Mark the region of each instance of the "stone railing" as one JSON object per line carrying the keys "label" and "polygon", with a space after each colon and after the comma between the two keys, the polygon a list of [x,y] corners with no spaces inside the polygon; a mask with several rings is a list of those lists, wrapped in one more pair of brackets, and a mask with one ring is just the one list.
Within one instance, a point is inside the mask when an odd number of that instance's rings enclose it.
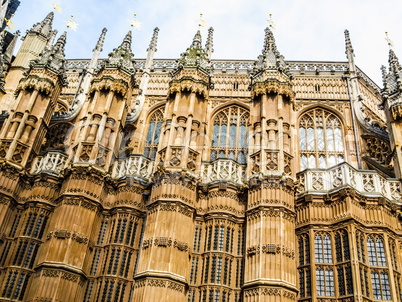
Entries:
{"label": "stone railing", "polygon": [[245,177],[246,169],[246,165],[241,165],[232,160],[228,159],[219,159],[209,163],[203,163],[201,167],[201,173],[202,183],[205,184],[216,181],[225,181],[232,182],[239,185],[243,185]]}
{"label": "stone railing", "polygon": [[62,172],[65,168],[68,157],[68,156],[61,152],[53,151],[49,151],[51,152],[46,153],[46,155],[36,157],[33,163],[31,174],[38,174],[42,172],[48,172],[56,174],[61,174]]}
{"label": "stone railing", "polygon": [[116,162],[113,171],[112,178],[119,178],[129,176],[139,178],[148,182],[150,179],[153,173],[154,162],[150,160],[142,155],[132,155],[122,161]]}
{"label": "stone railing", "polygon": [[394,202],[402,202],[401,181],[394,179],[387,179],[378,174],[376,171],[368,170],[356,170],[346,162],[325,170],[321,169],[308,169],[296,174],[299,182],[299,194],[313,193],[316,192],[320,194],[324,194],[330,192],[346,187],[350,187],[364,195],[369,196],[382,196]]}

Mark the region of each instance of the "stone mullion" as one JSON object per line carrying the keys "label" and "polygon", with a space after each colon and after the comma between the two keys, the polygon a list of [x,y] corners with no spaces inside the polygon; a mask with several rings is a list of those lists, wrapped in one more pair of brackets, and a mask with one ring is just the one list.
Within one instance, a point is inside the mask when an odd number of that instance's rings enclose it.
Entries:
{"label": "stone mullion", "polygon": [[[355,301],[360,301],[360,300],[362,296],[362,292],[360,287],[361,283],[360,276],[360,270],[359,263],[357,255],[356,236],[356,228],[355,224],[351,224],[348,228],[348,235],[350,239],[349,242],[350,256],[350,260],[352,276],[353,287],[354,295],[353,293]],[[359,243],[360,241],[360,236],[359,238]]]}

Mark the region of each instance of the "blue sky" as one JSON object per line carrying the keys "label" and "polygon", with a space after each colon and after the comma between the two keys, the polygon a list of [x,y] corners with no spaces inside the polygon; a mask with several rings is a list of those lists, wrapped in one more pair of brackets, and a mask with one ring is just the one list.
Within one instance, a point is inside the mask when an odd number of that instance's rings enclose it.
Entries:
{"label": "blue sky", "polygon": [[[89,58],[103,27],[108,29],[102,57],[106,57],[111,50],[120,44],[130,26],[127,20],[132,18],[135,12],[142,25],[141,30],[135,30],[133,34],[133,51],[136,58],[144,58],[153,30],[157,25],[160,29],[156,58],[177,58],[189,46],[197,28],[196,20],[201,12],[209,26],[214,27],[214,48],[213,59],[255,59],[261,52],[268,14],[271,13],[276,26],[274,33],[279,51],[289,60],[314,60],[345,61],[344,29],[349,29],[356,56],[356,64],[378,84],[382,86],[380,64],[388,64],[388,48],[384,32],[388,31],[396,52],[402,60],[402,2],[394,0],[339,0],[335,1],[323,0],[258,0],[142,0],[21,0],[21,4],[14,18],[15,30],[20,29],[23,33],[35,23],[42,20],[52,8],[51,2],[59,4],[62,9],[62,13],[55,12],[54,28],[59,29],[59,34],[67,28],[64,22],[73,14],[78,26],[77,32],[69,31],[66,52],[67,58]],[[203,29],[203,44],[206,39],[207,29]]]}

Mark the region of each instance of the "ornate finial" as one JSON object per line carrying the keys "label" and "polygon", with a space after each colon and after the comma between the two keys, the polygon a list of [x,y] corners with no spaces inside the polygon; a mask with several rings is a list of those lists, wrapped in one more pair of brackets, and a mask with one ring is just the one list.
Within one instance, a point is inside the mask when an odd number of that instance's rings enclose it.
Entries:
{"label": "ornate finial", "polygon": [[207,26],[207,22],[206,21],[202,19],[203,14],[201,12],[200,14],[200,18],[196,20],[198,22],[198,26],[201,27],[205,27]]}
{"label": "ornate finial", "polygon": [[114,49],[112,53],[110,53],[108,59],[102,63],[102,68],[117,68],[122,69],[128,73],[134,75],[135,71],[134,63],[133,54],[131,50],[132,36],[132,31],[130,30],[125,37],[122,43],[118,48]]}
{"label": "ornate finial", "polygon": [[55,48],[60,50],[62,49],[64,53],[64,49],[66,42],[67,31],[64,31],[62,35],[60,36],[55,45]]}
{"label": "ornate finial", "polygon": [[267,19],[268,23],[269,23],[268,28],[271,28],[269,29],[274,30],[276,26],[272,19],[272,14],[269,14],[269,19]]}
{"label": "ornate finial", "polygon": [[214,51],[213,46],[213,34],[214,30],[211,26],[208,30],[208,35],[206,44],[205,49],[208,54],[209,58],[210,57],[212,52]]}
{"label": "ornate finial", "polygon": [[388,32],[385,32],[386,37],[385,39],[387,42],[390,49],[393,47],[394,47],[394,45],[392,41],[389,37]]}
{"label": "ornate finial", "polygon": [[134,18],[132,20],[128,20],[128,21],[131,25],[133,27],[137,29],[140,29],[142,23],[137,20],[136,19],[136,14],[134,14]]}
{"label": "ornate finial", "polygon": [[202,48],[201,41],[201,35],[200,30],[197,30],[197,32],[194,37],[193,40],[192,44],[190,48]]}
{"label": "ornate finial", "polygon": [[275,52],[277,51],[277,47],[276,46],[274,37],[272,31],[271,31],[268,26],[265,30],[265,34],[264,45],[262,52],[264,54],[266,54],[271,50]]}
{"label": "ornate finial", "polygon": [[148,49],[146,50],[148,51],[152,51],[156,52],[158,50],[156,49],[158,36],[159,29],[157,26],[154,30],[154,32]]}
{"label": "ornate finial", "polygon": [[101,52],[102,50],[103,45],[105,37],[107,30],[106,28],[103,28],[101,35],[94,50],[92,51],[97,51]]}
{"label": "ornate finial", "polygon": [[77,27],[79,24],[73,21],[72,20],[74,16],[72,14],[69,21],[65,21],[63,22],[67,24],[67,28],[69,28],[76,32],[77,28]]}
{"label": "ornate finial", "polygon": [[390,49],[389,52],[389,58],[390,72],[397,72],[402,70],[401,66],[398,59],[396,55],[392,49]]}
{"label": "ornate finial", "polygon": [[349,31],[347,29],[344,31],[345,37],[346,53],[347,54],[349,53],[347,52],[353,53],[354,53],[354,52],[350,38]]}

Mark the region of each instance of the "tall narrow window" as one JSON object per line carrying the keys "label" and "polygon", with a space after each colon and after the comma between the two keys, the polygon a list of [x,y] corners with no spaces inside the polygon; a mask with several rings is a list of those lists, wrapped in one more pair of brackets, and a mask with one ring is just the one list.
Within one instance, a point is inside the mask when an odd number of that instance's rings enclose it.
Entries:
{"label": "tall narrow window", "polygon": [[224,237],[224,229],[226,229],[222,226],[220,227],[219,240],[219,251],[223,251]]}
{"label": "tall narrow window", "polygon": [[318,263],[323,263],[323,254],[322,243],[322,239],[320,235],[316,235],[314,242],[315,246],[315,262]]}
{"label": "tall narrow window", "polygon": [[325,285],[324,272],[322,268],[317,268],[316,273],[317,291],[317,295],[320,296],[325,296]]}
{"label": "tall narrow window", "polygon": [[381,289],[379,276],[377,272],[376,271],[372,271],[371,274],[372,287],[373,291],[373,295],[374,299],[376,299],[381,300],[382,298],[381,293]]}
{"label": "tall narrow window", "polygon": [[376,247],[378,260],[379,266],[387,266],[386,262],[384,246],[383,241],[379,238],[377,238],[376,243]]}
{"label": "tall narrow window", "polygon": [[324,262],[327,263],[332,263],[332,253],[331,240],[327,234],[324,238]]}
{"label": "tall narrow window", "polygon": [[367,241],[367,247],[369,260],[369,264],[372,266],[376,266],[378,265],[376,255],[375,249],[375,245],[373,240],[370,236]]}
{"label": "tall narrow window", "polygon": [[211,147],[211,161],[220,158],[229,158],[235,160],[241,164],[245,164],[245,160],[247,156],[248,140],[248,134],[249,112],[241,107],[237,106],[231,106],[220,111],[215,115],[214,119]]}
{"label": "tall narrow window", "polygon": [[151,115],[150,122],[147,134],[144,151],[144,156],[148,157],[152,160],[155,160],[157,150],[159,142],[161,131],[163,121],[164,109],[165,108],[159,108]]}
{"label": "tall narrow window", "polygon": [[219,230],[219,226],[215,226],[214,233],[214,239],[213,246],[213,250],[217,250],[218,246],[218,242]]}
{"label": "tall narrow window", "polygon": [[210,281],[212,283],[216,282],[215,281],[216,267],[216,257],[214,257],[216,256],[212,257],[211,267],[211,271],[210,276],[211,274]]}
{"label": "tall narrow window", "polygon": [[299,129],[300,164],[302,170],[309,168],[327,168],[340,163],[344,161],[344,153],[342,131],[340,119],[330,112],[323,109],[317,108],[307,112],[300,118]]}
{"label": "tall narrow window", "polygon": [[217,266],[217,270],[216,283],[220,284],[221,282],[221,277],[222,261],[222,257],[218,257]]}

